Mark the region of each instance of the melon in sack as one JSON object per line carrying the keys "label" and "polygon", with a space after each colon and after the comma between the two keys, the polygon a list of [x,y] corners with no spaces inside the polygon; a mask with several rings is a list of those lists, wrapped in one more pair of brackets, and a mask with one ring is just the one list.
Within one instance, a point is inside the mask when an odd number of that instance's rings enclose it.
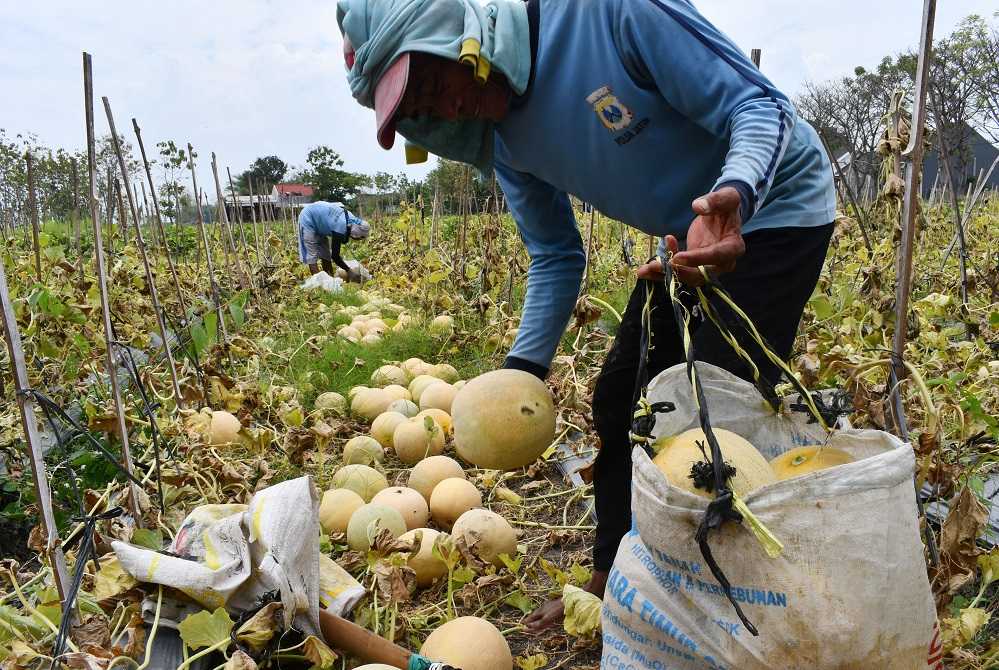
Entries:
{"label": "melon in sack", "polygon": [[[626,667],[637,659],[668,659],[670,669],[697,670],[722,667],[742,670],[875,668],[889,670],[925,668],[936,621],[934,604],[926,574],[913,483],[915,461],[911,448],[888,433],[872,430],[839,430],[830,435],[804,415],[791,412],[774,413],[752,385],[716,367],[698,361],[697,366],[713,427],[737,432],[770,459],[801,444],[823,444],[851,455],[855,461],[761,487],[743,498],[753,513],[783,544],[783,554],[771,560],[745,524],[728,523],[707,536],[713,556],[732,585],[732,596],[761,634],[756,638],[746,629],[700,553],[695,536],[709,500],[670,483],[640,447],[633,450],[632,529],[621,542],[610,576],[602,613],[603,645],[602,668]],[[676,435],[698,425],[698,414],[684,364],[664,370],[649,386],[648,402],[674,402],[676,410],[656,416],[654,436]]]}

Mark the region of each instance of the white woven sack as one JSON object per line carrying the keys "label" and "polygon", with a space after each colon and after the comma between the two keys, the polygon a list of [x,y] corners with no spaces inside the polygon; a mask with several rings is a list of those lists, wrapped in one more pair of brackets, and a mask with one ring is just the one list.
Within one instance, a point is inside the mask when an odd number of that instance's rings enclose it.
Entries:
{"label": "white woven sack", "polygon": [[[734,596],[760,634],[756,638],[744,627],[702,557],[694,536],[709,501],[671,485],[640,447],[633,450],[632,531],[622,540],[612,570],[603,609],[603,669],[846,670],[909,670],[926,668],[936,617],[923,557],[913,484],[914,456],[910,447],[889,434],[872,430],[835,431],[827,444],[852,454],[857,461],[763,487],[744,498],[748,506],[785,546],[781,557],[770,559],[745,524],[729,524],[708,536],[713,555],[731,584]],[[716,367],[698,362],[697,369],[707,401],[712,426],[737,432],[759,448],[769,458],[801,444],[823,443],[826,433],[801,415],[774,414],[752,385]],[[649,386],[649,402],[672,401],[677,410],[657,415],[654,436],[671,435],[699,425],[684,364],[663,371]]]}

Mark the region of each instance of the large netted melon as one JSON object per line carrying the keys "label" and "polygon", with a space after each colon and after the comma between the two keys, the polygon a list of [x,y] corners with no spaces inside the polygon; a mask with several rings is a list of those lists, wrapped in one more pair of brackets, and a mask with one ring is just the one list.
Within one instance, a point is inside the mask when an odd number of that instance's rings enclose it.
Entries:
{"label": "large netted melon", "polygon": [[407,374],[399,367],[394,365],[383,365],[374,372],[371,377],[371,383],[377,387],[384,387],[391,384],[400,385],[406,385],[408,382]]}
{"label": "large netted melon", "polygon": [[[398,412],[389,410],[376,417],[371,426],[371,436],[375,440],[384,448],[393,448],[393,443],[392,436],[397,426],[410,418]],[[408,402],[406,401],[397,401],[400,402]]]}
{"label": "large netted melon", "polygon": [[466,475],[460,464],[452,458],[438,454],[422,460],[411,469],[408,481],[408,487],[418,491],[429,502],[434,489],[440,482],[450,478],[459,478],[464,479]]}
{"label": "large netted melon", "polygon": [[354,512],[366,503],[356,492],[349,489],[330,489],[323,494],[319,510],[319,518],[322,529],[328,533],[334,532],[339,533],[345,532],[350,518]]}
{"label": "large netted melon", "polygon": [[314,404],[315,410],[320,410],[327,411],[339,416],[345,415],[348,407],[346,398],[341,394],[334,392],[324,392],[317,397]]}
{"label": "large netted melon", "polygon": [[511,470],[528,465],[536,460],[553,441],[555,429],[555,410],[551,395],[546,385],[532,374],[520,370],[504,369],[486,373],[470,381],[459,390],[453,401],[451,415],[454,425],[454,438],[456,451],[461,458],[481,468]]}
{"label": "large netted melon", "polygon": [[[698,463],[707,463],[710,459],[710,449],[704,434],[700,428],[694,428],[678,435],[656,440],[657,453],[653,462],[666,476],[670,484],[707,498],[713,498],[714,494],[703,488],[697,488],[691,475],[693,466]],[[735,468],[736,473],[729,481],[729,486],[736,495],[743,497],[759,488],[777,481],[774,471],[760,452],[749,441],[726,429],[714,428],[714,433],[721,449],[723,461]]]}
{"label": "large netted melon", "polygon": [[500,554],[506,554],[513,559],[517,552],[517,536],[511,525],[500,515],[487,509],[475,508],[465,512],[455,521],[452,532],[455,539],[461,538],[470,551],[484,562],[502,565]]}
{"label": "large netted melon", "polygon": [[343,466],[336,471],[331,479],[331,483],[334,488],[346,488],[355,492],[366,502],[370,502],[374,495],[388,487],[388,483],[384,475],[370,466],[357,464]]}
{"label": "large netted melon", "polygon": [[403,518],[409,530],[426,526],[429,520],[429,508],[427,502],[420,493],[413,489],[405,487],[390,487],[381,491],[372,498],[372,504],[383,505],[397,510]]}
{"label": "large netted melon", "polygon": [[428,658],[465,670],[512,670],[513,666],[512,654],[509,645],[499,630],[487,620],[476,617],[467,616],[455,619],[441,626],[431,633],[420,649],[420,654]]}
{"label": "large netted melon", "polygon": [[475,485],[463,478],[448,478],[437,484],[431,495],[430,502],[430,513],[435,522],[443,528],[451,528],[455,521],[464,513],[482,505],[481,495]]}
{"label": "large netted melon", "polygon": [[445,440],[444,434],[438,423],[429,417],[407,419],[396,427],[392,439],[393,447],[399,459],[407,464],[415,464],[427,457],[439,455],[443,452]]}
{"label": "large netted melon", "polygon": [[411,554],[406,564],[416,572],[417,586],[426,587],[447,574],[447,566],[442,560],[433,554],[433,548],[436,541],[442,534],[435,530],[427,528],[412,529],[401,536],[399,540],[414,541],[418,533],[422,536],[419,546]]}
{"label": "large netted melon", "polygon": [[449,383],[441,381],[440,383],[429,385],[423,392],[420,397],[419,404],[421,410],[434,409],[438,409],[450,414],[452,408],[452,404],[458,390]]}
{"label": "large netted melon", "polygon": [[356,510],[351,517],[347,529],[347,538],[348,544],[352,550],[364,552],[370,549],[372,542],[380,530],[387,529],[395,539],[407,531],[406,526],[400,513],[395,509],[381,505],[369,503]]}
{"label": "large netted melon", "polygon": [[345,444],[343,452],[343,463],[347,465],[355,464],[370,465],[384,460],[384,451],[382,446],[375,438],[364,435],[360,435],[352,438]]}
{"label": "large netted melon", "polygon": [[387,409],[388,405],[396,399],[387,389],[364,389],[357,392],[353,397],[351,404],[351,413],[360,418],[370,422]]}
{"label": "large netted melon", "polygon": [[771,460],[770,464],[778,480],[785,480],[828,468],[853,462],[855,459],[849,453],[837,448],[813,445],[794,448]]}

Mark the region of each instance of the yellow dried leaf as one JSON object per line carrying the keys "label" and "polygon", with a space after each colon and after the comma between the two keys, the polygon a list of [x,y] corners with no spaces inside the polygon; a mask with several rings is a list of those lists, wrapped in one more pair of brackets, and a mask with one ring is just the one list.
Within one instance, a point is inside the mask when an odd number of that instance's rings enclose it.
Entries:
{"label": "yellow dried leaf", "polygon": [[568,634],[580,637],[592,637],[600,630],[600,616],[602,601],[597,596],[567,583],[563,589],[563,601],[565,608],[564,628]]}
{"label": "yellow dried leaf", "polygon": [[522,502],[522,497],[510,489],[503,487],[497,487],[494,492],[495,497],[512,505],[520,505]]}
{"label": "yellow dried leaf", "polygon": [[308,636],[303,644],[302,651],[303,655],[313,664],[312,667],[319,670],[327,670],[333,666],[337,656],[325,643],[318,638],[312,635]]}
{"label": "yellow dried leaf", "polygon": [[125,571],[115,555],[106,560],[102,561],[101,568],[94,579],[93,598],[99,602],[119,595],[138,585],[137,580]]}
{"label": "yellow dried leaf", "polygon": [[205,610],[186,617],[178,626],[178,630],[183,641],[187,646],[194,650],[204,647],[213,647],[229,640],[234,623],[229,616],[224,607],[220,607],[211,613]]}
{"label": "yellow dried leaf", "polygon": [[266,605],[258,611],[237,630],[236,637],[239,642],[249,647],[252,652],[261,652],[274,636],[282,627],[282,604],[278,602],[273,602]]}
{"label": "yellow dried leaf", "polygon": [[223,667],[223,670],[257,670],[258,666],[251,656],[240,650],[237,650],[229,659]]}

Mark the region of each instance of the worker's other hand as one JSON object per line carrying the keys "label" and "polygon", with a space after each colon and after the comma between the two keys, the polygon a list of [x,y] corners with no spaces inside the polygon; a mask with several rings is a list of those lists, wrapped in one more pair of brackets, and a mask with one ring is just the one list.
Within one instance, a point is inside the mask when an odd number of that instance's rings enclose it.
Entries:
{"label": "worker's other hand", "polygon": [[351,268],[347,272],[347,281],[350,283],[356,283],[360,284],[362,281],[362,277],[359,271]]}
{"label": "worker's other hand", "polygon": [[[692,203],[693,212],[697,215],[688,229],[685,250],[680,252],[678,240],[672,235],[666,237],[667,247],[672,254],[671,265],[680,280],[691,287],[704,284],[704,278],[697,267],[704,265],[713,275],[733,271],[737,261],[745,252],[745,245],[741,232],[742,219],[740,211],[741,198],[738,190],[732,187],[724,187],[696,199]],[[657,268],[661,268],[658,261],[652,261]]]}

